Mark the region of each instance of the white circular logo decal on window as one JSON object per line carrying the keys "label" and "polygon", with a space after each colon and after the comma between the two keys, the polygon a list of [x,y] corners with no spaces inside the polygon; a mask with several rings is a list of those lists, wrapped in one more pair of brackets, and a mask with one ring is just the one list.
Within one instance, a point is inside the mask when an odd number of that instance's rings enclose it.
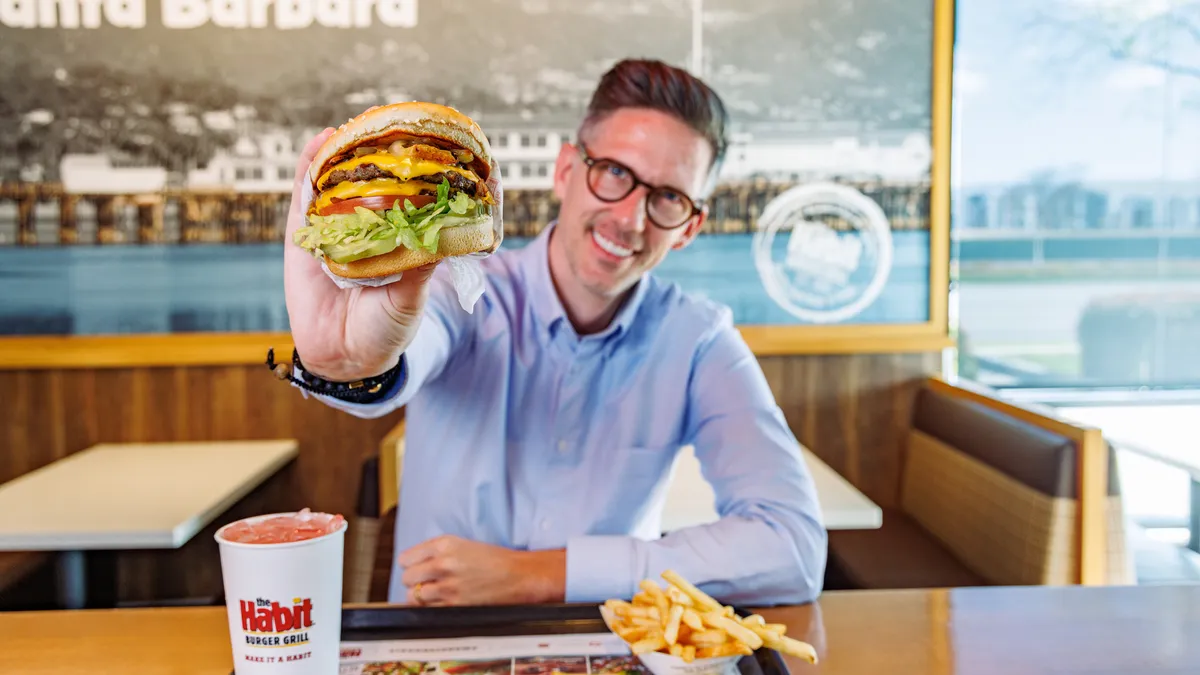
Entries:
{"label": "white circular logo decal on window", "polygon": [[879,297],[888,279],[893,263],[893,244],[890,225],[880,206],[860,191],[845,185],[830,183],[814,183],[791,188],[768,203],[757,223],[753,244],[753,253],[759,276],[769,296],[782,308],[799,319],[814,323],[835,323],[854,318]]}

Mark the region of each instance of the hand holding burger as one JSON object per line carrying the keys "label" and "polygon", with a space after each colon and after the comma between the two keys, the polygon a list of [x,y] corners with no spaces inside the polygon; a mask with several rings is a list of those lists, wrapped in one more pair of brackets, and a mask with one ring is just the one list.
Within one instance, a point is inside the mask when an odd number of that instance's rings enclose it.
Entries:
{"label": "hand holding burger", "polygon": [[[393,367],[415,334],[428,293],[428,282],[438,261],[446,257],[494,250],[500,243],[493,222],[500,209],[488,140],[476,123],[454,109],[421,101],[372,108],[335,130],[328,129],[309,142],[298,163],[288,221],[285,251],[285,290],[293,340],[307,370],[329,380],[349,381],[377,375]],[[340,288],[322,268],[322,260],[331,274],[348,279],[377,279],[402,273],[400,280],[386,285]],[[310,203],[303,203],[306,189],[314,195]]]}

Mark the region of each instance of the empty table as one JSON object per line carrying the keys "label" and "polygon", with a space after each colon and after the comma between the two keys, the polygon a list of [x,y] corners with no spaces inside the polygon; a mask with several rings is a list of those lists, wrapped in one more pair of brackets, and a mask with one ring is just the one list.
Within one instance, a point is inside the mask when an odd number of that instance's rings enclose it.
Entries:
{"label": "empty table", "polygon": [[67,608],[81,608],[86,601],[84,550],[172,549],[180,547],[227,509],[298,455],[298,443],[292,439],[259,441],[131,444],[99,444],[0,485],[0,550],[47,550],[60,552],[60,599]]}
{"label": "empty table", "polygon": [[[863,529],[878,529],[882,522],[882,510],[848,481],[806,448],[801,450],[808,469],[813,477],[826,528],[830,530]],[[662,531],[667,532],[689,526],[714,522],[718,519],[714,501],[714,492],[701,473],[700,466],[691,448],[687,447],[681,452],[668,495],[662,523]]]}

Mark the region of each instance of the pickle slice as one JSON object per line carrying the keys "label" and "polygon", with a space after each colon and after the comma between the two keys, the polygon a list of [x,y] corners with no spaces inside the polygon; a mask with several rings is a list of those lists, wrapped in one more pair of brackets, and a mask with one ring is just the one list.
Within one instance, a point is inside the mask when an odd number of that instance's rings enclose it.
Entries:
{"label": "pickle slice", "polygon": [[370,239],[326,245],[321,247],[327,257],[336,262],[342,264],[378,255],[389,253],[398,246],[394,237],[389,237],[377,240]]}

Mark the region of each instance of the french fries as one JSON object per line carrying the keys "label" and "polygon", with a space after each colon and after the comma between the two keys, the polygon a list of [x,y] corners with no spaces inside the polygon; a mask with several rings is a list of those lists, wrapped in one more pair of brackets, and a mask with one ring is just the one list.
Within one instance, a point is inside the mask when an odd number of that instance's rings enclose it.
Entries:
{"label": "french fries", "polygon": [[607,601],[602,608],[613,632],[627,642],[635,655],[658,652],[679,658],[688,663],[701,659],[749,655],[759,648],[764,647],[814,663],[818,662],[816,651],[810,644],[786,636],[787,625],[767,622],[761,615],[738,616],[731,606],[725,606],[670,569],[661,574],[667,584],[665,589],[651,579],[642,580],[631,602],[615,599]]}
{"label": "french fries", "polygon": [[703,622],[699,615],[695,610],[688,607],[683,610],[682,617],[683,623],[693,630],[698,632],[704,630]]}

